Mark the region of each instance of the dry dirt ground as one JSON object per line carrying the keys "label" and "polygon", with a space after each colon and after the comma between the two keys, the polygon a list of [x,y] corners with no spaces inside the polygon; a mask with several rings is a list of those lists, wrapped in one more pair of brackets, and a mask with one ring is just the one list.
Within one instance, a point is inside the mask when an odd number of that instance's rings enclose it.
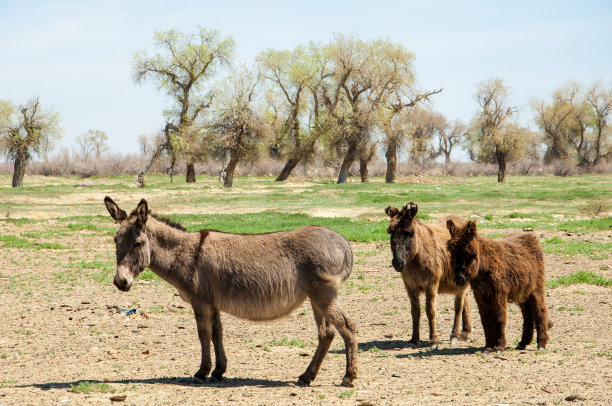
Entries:
{"label": "dry dirt ground", "polygon": [[[437,326],[443,342],[436,351],[423,346],[414,350],[407,345],[411,332],[410,307],[400,278],[390,266],[389,244],[352,244],[356,261],[352,275],[339,291],[342,304],[358,326],[359,356],[359,377],[353,390],[340,386],[346,363],[342,340],[337,336],[316,380],[308,387],[296,386],[297,377],[304,371],[315,349],[316,328],[308,302],[291,316],[274,322],[254,323],[223,315],[228,368],[223,382],[198,384],[190,378],[199,366],[200,348],[192,312],[170,286],[158,280],[139,280],[128,294],[119,291],[108,281],[98,277],[100,269],[75,270],[66,266],[74,261],[115,260],[111,236],[91,235],[85,231],[57,239],[69,250],[33,250],[2,247],[0,258],[1,307],[0,338],[0,405],[52,405],[111,404],[111,396],[125,396],[124,405],[205,404],[359,404],[363,405],[434,404],[448,403],[477,405],[516,404],[546,405],[576,402],[592,405],[612,404],[612,288],[582,284],[548,289],[547,305],[554,324],[547,352],[537,352],[532,345],[526,351],[508,350],[500,354],[481,354],[484,337],[476,306],[470,294],[474,330],[470,340],[451,348],[448,344],[452,319],[452,297],[439,296]],[[584,269],[611,278],[610,260],[546,255],[548,280]],[[507,334],[511,346],[520,338],[521,315],[517,305],[510,306]],[[21,234],[24,227],[2,222],[0,234]],[[429,337],[424,313],[421,322],[421,337]],[[137,314],[129,317],[116,310],[137,308]],[[89,381],[94,389],[79,391],[81,381]],[[26,225],[34,231],[49,224]],[[610,231],[599,236],[610,242]]]}

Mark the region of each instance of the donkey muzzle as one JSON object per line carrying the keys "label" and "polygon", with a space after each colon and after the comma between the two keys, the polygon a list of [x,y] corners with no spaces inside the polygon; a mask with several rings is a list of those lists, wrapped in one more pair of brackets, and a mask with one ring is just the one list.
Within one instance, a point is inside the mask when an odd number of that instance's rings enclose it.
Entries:
{"label": "donkey muzzle", "polygon": [[405,266],[405,262],[400,260],[396,257],[393,257],[392,261],[392,265],[394,269],[398,272],[402,272]]}
{"label": "donkey muzzle", "polygon": [[131,276],[129,272],[129,268],[125,266],[119,266],[113,281],[114,285],[120,290],[125,292],[129,291],[131,287],[133,282],[133,278]]}

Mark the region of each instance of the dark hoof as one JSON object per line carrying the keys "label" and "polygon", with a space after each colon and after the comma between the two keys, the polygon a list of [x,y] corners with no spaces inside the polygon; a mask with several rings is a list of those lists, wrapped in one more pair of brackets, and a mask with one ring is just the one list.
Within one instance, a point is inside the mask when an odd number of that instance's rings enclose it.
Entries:
{"label": "dark hoof", "polygon": [[194,376],[194,380],[198,381],[201,383],[207,383],[208,373],[205,373],[198,371]]}
{"label": "dark hoof", "polygon": [[409,347],[415,349],[418,347],[418,341],[414,342],[416,341],[409,341],[408,344]]}
{"label": "dark hoof", "polygon": [[521,344],[519,344],[514,348],[517,350],[525,350],[526,348],[526,346]]}
{"label": "dark hoof", "polygon": [[355,387],[352,381],[353,380],[347,380],[349,379],[344,378],[341,384],[341,386],[351,388]]}
{"label": "dark hoof", "polygon": [[297,384],[300,386],[309,386],[312,380],[303,374],[298,379],[298,380]]}
{"label": "dark hoof", "polygon": [[214,373],[210,376],[209,381],[209,382],[214,383],[222,382],[224,379],[222,375],[214,374]]}

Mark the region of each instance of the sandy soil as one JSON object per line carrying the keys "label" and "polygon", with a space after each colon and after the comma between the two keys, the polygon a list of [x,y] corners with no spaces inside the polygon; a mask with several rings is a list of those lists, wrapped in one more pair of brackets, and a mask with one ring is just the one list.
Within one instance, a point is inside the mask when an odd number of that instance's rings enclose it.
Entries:
{"label": "sandy soil", "polygon": [[[191,310],[165,282],[141,280],[127,293],[119,292],[112,284],[97,282],[95,269],[78,272],[66,267],[71,261],[114,260],[113,238],[76,233],[60,240],[71,250],[29,250],[2,248],[0,259],[1,314],[0,333],[0,405],[52,405],[111,404],[110,397],[124,395],[123,405],[202,404],[349,404],[372,405],[423,404],[564,404],[574,400],[589,405],[612,404],[612,289],[584,284],[548,290],[547,305],[554,324],[547,352],[508,350],[501,354],[481,354],[484,338],[476,306],[471,298],[474,329],[471,339],[451,348],[448,343],[452,321],[452,297],[439,296],[437,324],[442,343],[436,351],[423,346],[414,350],[407,345],[412,331],[409,304],[399,276],[390,266],[389,244],[353,244],[356,262],[352,276],[340,290],[341,302],[358,326],[359,354],[359,377],[353,390],[339,386],[345,367],[344,343],[337,336],[316,380],[308,388],[295,385],[298,376],[304,371],[315,349],[316,328],[308,302],[290,317],[273,322],[253,323],[223,315],[228,368],[224,382],[197,384],[190,377],[199,367],[200,347]],[[584,257],[547,256],[547,279],[585,270],[612,277],[609,259],[594,260]],[[519,307],[511,305],[507,333],[510,344],[519,340],[521,319]],[[115,393],[71,391],[81,381],[108,385]],[[2,234],[19,234],[23,229],[4,223]],[[139,313],[129,317],[116,310],[136,308]],[[426,316],[422,315],[421,337],[427,337]],[[305,343],[303,349],[287,342],[298,339]],[[601,237],[610,241],[609,232]]]}

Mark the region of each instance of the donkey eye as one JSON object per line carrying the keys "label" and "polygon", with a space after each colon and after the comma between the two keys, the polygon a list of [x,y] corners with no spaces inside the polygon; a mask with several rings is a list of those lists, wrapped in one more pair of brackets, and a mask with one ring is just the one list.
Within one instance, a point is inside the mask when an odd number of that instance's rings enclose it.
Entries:
{"label": "donkey eye", "polygon": [[414,230],[411,230],[406,233],[408,237],[412,237],[414,234]]}
{"label": "donkey eye", "polygon": [[138,248],[142,246],[142,242],[135,242],[133,246],[133,248]]}

